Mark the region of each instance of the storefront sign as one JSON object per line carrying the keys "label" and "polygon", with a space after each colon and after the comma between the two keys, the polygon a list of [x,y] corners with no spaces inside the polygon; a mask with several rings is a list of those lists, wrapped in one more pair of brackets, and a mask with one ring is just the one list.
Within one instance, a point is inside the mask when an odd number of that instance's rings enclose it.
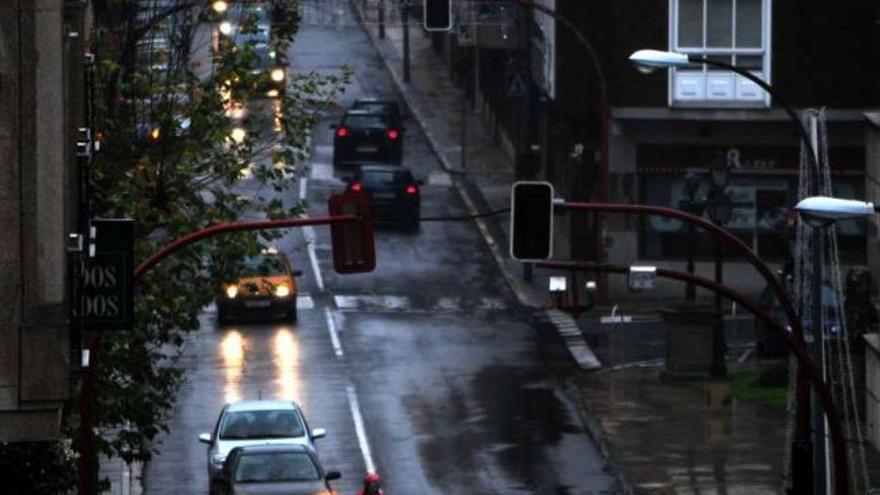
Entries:
{"label": "storefront sign", "polygon": [[134,321],[133,300],[133,221],[128,219],[106,219],[91,221],[92,233],[89,248],[75,265],[74,274],[75,292],[72,305],[73,318],[80,321],[86,330],[131,330]]}
{"label": "storefront sign", "polygon": [[[680,173],[689,168],[708,168],[721,152],[729,165],[733,170],[744,172],[777,172],[782,171],[795,172],[799,169],[800,159],[800,151],[798,147],[768,146],[712,146],[690,145],[665,145],[643,144],[637,147],[637,164],[640,171],[648,171],[656,173]],[[830,147],[829,157],[833,174],[838,173],[863,173],[865,165],[865,156],[863,147]]]}

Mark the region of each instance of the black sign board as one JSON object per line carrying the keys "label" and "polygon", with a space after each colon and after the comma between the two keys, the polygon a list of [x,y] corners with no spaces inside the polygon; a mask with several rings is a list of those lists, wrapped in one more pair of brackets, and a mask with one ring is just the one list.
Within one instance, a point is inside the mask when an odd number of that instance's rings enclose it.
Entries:
{"label": "black sign board", "polygon": [[75,296],[72,305],[73,317],[81,322],[85,330],[131,330],[134,322],[133,293],[133,275],[134,271],[133,254],[133,219],[102,219],[92,221],[88,247],[76,264],[74,272]]}

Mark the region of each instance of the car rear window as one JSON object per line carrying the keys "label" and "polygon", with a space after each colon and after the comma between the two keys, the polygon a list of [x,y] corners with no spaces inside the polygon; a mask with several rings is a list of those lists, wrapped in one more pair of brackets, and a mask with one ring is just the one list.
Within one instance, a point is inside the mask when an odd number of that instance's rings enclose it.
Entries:
{"label": "car rear window", "polygon": [[236,482],[243,483],[301,481],[309,481],[318,480],[320,476],[318,469],[311,457],[307,453],[299,452],[273,452],[271,453],[255,453],[251,454],[245,453],[240,459],[237,464],[234,477]]}
{"label": "car rear window", "polygon": [[367,186],[388,186],[411,182],[411,178],[408,173],[404,173],[399,171],[367,171],[362,173],[362,182]]}
{"label": "car rear window", "polygon": [[235,411],[226,414],[221,425],[219,436],[221,440],[233,440],[267,438],[284,438],[301,437],[305,435],[302,421],[298,410],[286,410]]}
{"label": "car rear window", "polygon": [[361,102],[356,104],[355,104],[354,108],[358,110],[363,110],[375,114],[392,114],[396,113],[393,108],[391,104],[378,102]]}
{"label": "car rear window", "polygon": [[384,128],[387,126],[386,119],[383,115],[349,115],[345,117],[344,125],[354,128]]}

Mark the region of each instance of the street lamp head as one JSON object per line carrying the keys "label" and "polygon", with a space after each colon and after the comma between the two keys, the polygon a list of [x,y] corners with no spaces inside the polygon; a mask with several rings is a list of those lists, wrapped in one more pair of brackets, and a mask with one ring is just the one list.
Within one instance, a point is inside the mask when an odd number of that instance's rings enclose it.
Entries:
{"label": "street lamp head", "polygon": [[873,203],[858,200],[842,199],[824,196],[812,196],[799,201],[795,208],[804,220],[813,227],[820,227],[828,225],[838,220],[865,218],[873,215],[876,211]]}
{"label": "street lamp head", "polygon": [[674,67],[679,67],[688,65],[689,61],[688,55],[679,53],[665,51],[651,50],[638,50],[631,55],[629,59],[636,67],[640,72],[649,73],[656,69]]}

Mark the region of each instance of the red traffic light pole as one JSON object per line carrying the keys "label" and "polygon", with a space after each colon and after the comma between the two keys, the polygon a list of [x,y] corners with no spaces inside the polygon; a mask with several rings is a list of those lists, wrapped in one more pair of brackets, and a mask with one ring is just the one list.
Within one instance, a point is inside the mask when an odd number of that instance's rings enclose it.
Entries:
{"label": "red traffic light pole", "polygon": [[[344,223],[369,220],[359,215],[351,214],[308,218],[294,218],[217,224],[197,231],[170,242],[148,257],[137,266],[133,275],[133,282],[137,282],[146,272],[162,260],[176,251],[199,240],[230,232],[260,230]],[[97,492],[94,471],[96,466],[95,461],[93,420],[94,379],[103,331],[92,331],[89,337],[88,346],[90,361],[82,373],[82,382],[80,424],[79,495],[92,495]]]}
{"label": "red traffic light pole", "polygon": [[[810,417],[809,413],[810,401],[807,380],[817,389],[817,396],[825,410],[831,430],[834,454],[836,493],[841,494],[849,494],[849,480],[846,444],[839,413],[832,399],[831,394],[812,358],[804,350],[804,336],[800,318],[781,284],[764,262],[747,246],[731,233],[707,220],[680,210],[658,206],[631,204],[568,202],[563,201],[556,204],[564,209],[583,210],[601,212],[657,215],[678,220],[704,228],[723,240],[757,269],[782,305],[786,313],[792,332],[784,335],[786,342],[798,358],[796,397],[796,432],[795,447],[802,449],[809,445],[809,440],[800,436],[809,434]],[[726,293],[731,290],[724,286],[710,288],[733,300],[738,300]],[[675,272],[664,270],[672,279]]]}

